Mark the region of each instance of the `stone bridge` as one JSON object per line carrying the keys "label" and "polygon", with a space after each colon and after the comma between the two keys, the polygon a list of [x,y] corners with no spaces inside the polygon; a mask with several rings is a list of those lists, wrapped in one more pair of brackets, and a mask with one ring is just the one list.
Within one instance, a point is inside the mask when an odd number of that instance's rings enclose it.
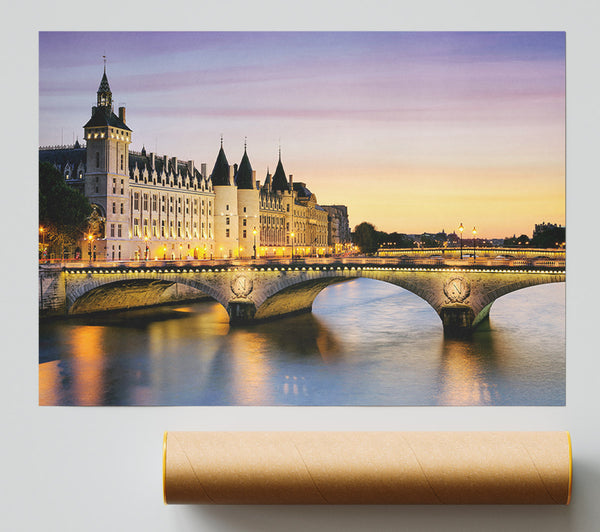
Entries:
{"label": "stone bridge", "polygon": [[227,311],[233,324],[270,319],[311,310],[315,297],[329,285],[360,277],[378,280],[405,288],[428,302],[441,318],[445,334],[452,336],[469,333],[483,320],[487,318],[493,302],[502,295],[534,285],[565,281],[565,271],[554,269],[523,270],[476,267],[469,268],[443,267],[417,268],[378,262],[289,262],[285,264],[251,261],[245,264],[235,263],[212,265],[198,263],[192,264],[146,263],[129,265],[108,264],[104,266],[40,266],[40,316],[80,314],[153,305],[184,299],[195,299],[207,296],[219,302]]}

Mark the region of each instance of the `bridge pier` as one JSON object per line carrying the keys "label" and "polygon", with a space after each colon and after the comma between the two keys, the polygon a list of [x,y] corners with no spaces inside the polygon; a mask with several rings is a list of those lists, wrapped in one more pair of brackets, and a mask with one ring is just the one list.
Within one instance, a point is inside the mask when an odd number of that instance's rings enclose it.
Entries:
{"label": "bridge pier", "polygon": [[475,315],[473,310],[470,306],[461,304],[454,304],[442,307],[439,312],[443,325],[444,335],[448,337],[462,337],[470,335],[476,326],[475,321]]}
{"label": "bridge pier", "polygon": [[228,304],[227,309],[230,319],[230,324],[241,324],[248,323],[253,321],[256,313],[256,307],[253,302],[244,300],[231,300]]}

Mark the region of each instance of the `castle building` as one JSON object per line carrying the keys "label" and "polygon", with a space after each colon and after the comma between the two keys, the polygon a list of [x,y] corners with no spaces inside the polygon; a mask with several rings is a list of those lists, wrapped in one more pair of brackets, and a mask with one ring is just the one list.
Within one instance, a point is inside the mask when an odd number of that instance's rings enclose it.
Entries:
{"label": "castle building", "polygon": [[91,203],[98,219],[102,222],[70,257],[90,255],[95,260],[175,260],[211,258],[247,258],[269,256],[301,256],[328,253],[328,212],[317,204],[317,200],[304,183],[294,183],[291,175],[287,179],[281,159],[281,151],[274,176],[268,173],[262,186],[257,180],[245,146],[240,165],[229,165],[223,146],[223,139],[211,174],[207,175],[206,164],[201,164],[199,170],[191,160],[181,161],[176,157],[130,150],[134,131],[126,124],[126,107],[119,107],[117,116],[114,112],[112,95],[105,68],[89,120],[84,126],[85,147],[77,141],[73,146],[40,148],[39,161],[49,161],[62,172],[68,184],[81,190]]}

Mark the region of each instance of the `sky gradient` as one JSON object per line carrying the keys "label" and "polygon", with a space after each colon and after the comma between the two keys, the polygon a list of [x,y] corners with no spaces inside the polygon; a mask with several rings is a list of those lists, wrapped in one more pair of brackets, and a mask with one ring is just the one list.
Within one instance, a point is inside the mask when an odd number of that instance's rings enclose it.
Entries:
{"label": "sky gradient", "polygon": [[229,164],[241,161],[246,136],[250,160],[261,182],[268,169],[274,172],[280,144],[285,172],[306,183],[321,204],[348,204],[351,227],[368,220],[381,230],[417,233],[455,230],[461,222],[470,230],[475,225],[479,236],[492,238],[532,233],[535,222],[565,223],[565,34],[561,32],[505,33],[392,33],[386,32],[282,33],[169,33],[41,32],[40,49],[39,145],[54,145],[82,138],[82,125],[88,120],[102,74],[103,54],[107,54],[107,73],[115,105],[127,105],[127,124],[133,131],[132,149],[151,151],[214,166],[222,133]]}

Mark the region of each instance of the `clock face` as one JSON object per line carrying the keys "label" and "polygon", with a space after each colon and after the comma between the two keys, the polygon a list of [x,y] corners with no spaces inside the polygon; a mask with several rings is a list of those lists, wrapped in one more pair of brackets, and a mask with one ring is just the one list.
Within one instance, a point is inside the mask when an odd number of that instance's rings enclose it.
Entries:
{"label": "clock face", "polygon": [[470,286],[468,282],[464,278],[459,276],[451,277],[444,285],[444,292],[451,302],[463,302],[469,296],[470,292]]}
{"label": "clock face", "polygon": [[244,297],[248,296],[253,289],[253,280],[243,275],[237,275],[231,282],[231,289],[234,294],[238,297]]}

